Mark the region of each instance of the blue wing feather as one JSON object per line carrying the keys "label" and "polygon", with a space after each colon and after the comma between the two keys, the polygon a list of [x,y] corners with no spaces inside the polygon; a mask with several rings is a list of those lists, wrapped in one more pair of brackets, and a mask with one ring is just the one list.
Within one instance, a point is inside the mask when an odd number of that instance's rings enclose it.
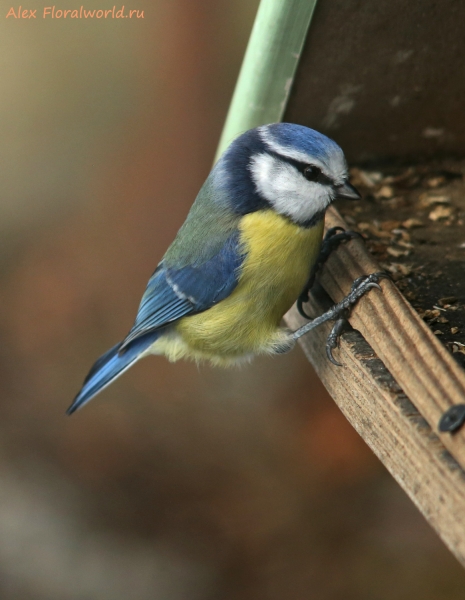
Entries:
{"label": "blue wing feather", "polygon": [[160,265],[150,279],[145,292],[142,298],[135,322],[130,332],[124,341],[121,349],[124,349],[131,341],[137,337],[171,322],[193,311],[193,304],[188,299],[177,294],[173,288],[168,282],[165,269]]}
{"label": "blue wing feather", "polygon": [[233,235],[229,236],[218,253],[210,259],[200,264],[196,264],[194,260],[189,264],[178,269],[172,266],[166,267],[162,262],[150,279],[142,299],[134,325],[120,347],[119,352],[123,352],[135,339],[190,314],[194,314],[206,310],[229,295],[237,285],[239,274],[239,268],[245,256],[240,252],[238,239],[240,235],[236,231]]}
{"label": "blue wing feather", "polygon": [[204,311],[231,294],[238,282],[239,270],[244,258],[238,247],[238,240],[239,234],[235,233],[226,240],[219,253],[209,260],[199,264],[194,263],[180,269],[170,268],[166,269],[167,278],[173,286],[193,302],[196,312]]}
{"label": "blue wing feather", "polygon": [[85,380],[82,388],[67,412],[70,414],[82,406],[131,366],[158,338],[162,334],[164,327],[184,316],[204,311],[228,296],[238,284],[239,268],[244,258],[239,248],[238,233],[234,233],[226,241],[216,255],[200,264],[193,262],[178,269],[173,266],[166,267],[162,262],[149,281],[141,302],[135,323],[129,334],[122,343],[118,344],[97,360]]}

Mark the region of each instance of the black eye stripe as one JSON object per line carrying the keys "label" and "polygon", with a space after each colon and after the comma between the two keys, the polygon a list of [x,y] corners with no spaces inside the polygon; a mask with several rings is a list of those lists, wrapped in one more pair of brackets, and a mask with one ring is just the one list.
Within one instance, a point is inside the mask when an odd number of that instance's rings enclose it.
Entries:
{"label": "black eye stripe", "polygon": [[333,181],[322,172],[320,168],[305,162],[298,161],[288,157],[284,157],[275,152],[267,149],[267,153],[282,161],[286,162],[291,165],[304,176],[304,170],[308,167],[314,167],[320,170],[320,173],[316,181],[324,185],[333,185]]}

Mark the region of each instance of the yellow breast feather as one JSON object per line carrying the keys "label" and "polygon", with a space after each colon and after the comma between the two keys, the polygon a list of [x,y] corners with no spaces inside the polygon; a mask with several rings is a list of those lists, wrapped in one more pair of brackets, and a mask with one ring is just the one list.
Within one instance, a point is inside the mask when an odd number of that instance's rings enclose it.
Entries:
{"label": "yellow breast feather", "polygon": [[311,228],[303,228],[271,210],[262,210],[244,216],[240,223],[240,242],[246,255],[237,286],[230,296],[211,308],[199,314],[182,318],[170,335],[162,336],[151,349],[151,353],[164,354],[172,361],[188,356],[196,360],[209,359],[213,364],[224,365],[236,363],[256,353],[272,353],[287,339],[287,333],[278,326],[282,318],[304,288],[311,269],[318,256],[323,232],[323,221]]}

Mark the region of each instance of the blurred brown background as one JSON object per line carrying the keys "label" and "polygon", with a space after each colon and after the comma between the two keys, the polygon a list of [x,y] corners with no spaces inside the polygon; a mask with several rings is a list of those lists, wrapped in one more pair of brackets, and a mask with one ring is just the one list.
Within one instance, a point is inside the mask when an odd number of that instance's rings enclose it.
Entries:
{"label": "blurred brown background", "polygon": [[[334,406],[298,348],[288,356],[255,360],[251,365],[231,372],[153,358],[142,361],[72,419],[63,415],[93,361],[128,332],[147,280],[177,230],[209,170],[257,6],[257,0],[141,0],[128,7],[146,11],[144,20],[42,20],[43,5],[34,1],[25,8],[39,9],[37,20],[4,19],[11,5],[1,1],[0,208],[0,596],[1,600],[210,600],[217,599],[422,600],[463,599],[465,573]],[[109,8],[94,0],[88,0],[86,8]],[[68,0],[56,8],[77,8]]]}

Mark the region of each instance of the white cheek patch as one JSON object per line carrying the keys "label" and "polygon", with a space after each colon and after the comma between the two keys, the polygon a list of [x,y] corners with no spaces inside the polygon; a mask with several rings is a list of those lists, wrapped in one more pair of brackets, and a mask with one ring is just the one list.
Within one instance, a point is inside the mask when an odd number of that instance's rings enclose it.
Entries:
{"label": "white cheek patch", "polygon": [[272,205],[277,212],[291,218],[297,222],[303,223],[307,222],[318,213],[325,210],[332,200],[332,190],[328,187],[319,183],[307,181],[294,167],[268,154],[260,154],[252,157],[250,167],[253,180],[258,192]]}

